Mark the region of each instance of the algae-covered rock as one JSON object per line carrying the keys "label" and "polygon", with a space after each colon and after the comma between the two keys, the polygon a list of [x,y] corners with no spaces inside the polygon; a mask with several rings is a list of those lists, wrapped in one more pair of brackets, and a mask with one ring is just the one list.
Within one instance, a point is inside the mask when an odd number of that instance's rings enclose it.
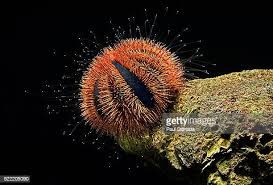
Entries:
{"label": "algae-covered rock", "polygon": [[[160,167],[162,161],[168,161],[170,168],[174,169],[172,177],[192,184],[273,184],[273,136],[272,132],[273,120],[273,70],[252,70],[233,73],[213,78],[192,80],[187,82],[184,89],[181,92],[171,112],[179,113],[183,115],[188,115],[192,113],[198,117],[204,117],[217,114],[224,115],[221,121],[222,125],[214,131],[186,132],[180,133],[176,132],[168,133],[161,128],[157,129],[143,140],[129,142],[123,139],[119,142],[125,151],[137,154],[148,155],[151,160],[155,159],[154,163]],[[140,145],[134,145],[139,142],[143,143]]]}

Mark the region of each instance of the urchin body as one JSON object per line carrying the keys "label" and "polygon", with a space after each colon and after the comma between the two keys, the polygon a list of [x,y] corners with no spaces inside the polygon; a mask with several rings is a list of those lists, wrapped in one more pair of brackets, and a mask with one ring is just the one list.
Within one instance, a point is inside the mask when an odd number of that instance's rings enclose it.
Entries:
{"label": "urchin body", "polygon": [[173,101],[184,84],[183,71],[183,67],[177,57],[166,48],[163,44],[147,39],[126,39],[117,43],[112,47],[105,48],[102,53],[95,57],[82,78],[81,95],[81,108],[83,117],[90,123],[93,128],[102,133],[116,137],[123,136],[140,136],[150,131],[157,126],[159,120],[162,114]]}

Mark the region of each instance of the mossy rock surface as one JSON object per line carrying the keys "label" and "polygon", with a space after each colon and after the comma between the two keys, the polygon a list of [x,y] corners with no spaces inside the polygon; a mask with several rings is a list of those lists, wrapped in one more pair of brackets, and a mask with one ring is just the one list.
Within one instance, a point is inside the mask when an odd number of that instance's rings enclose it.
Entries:
{"label": "mossy rock surface", "polygon": [[[252,70],[247,71],[237,72],[213,78],[192,80],[187,82],[184,89],[182,90],[172,111],[176,113],[187,114],[194,112],[195,114],[204,116],[216,113],[239,113],[252,122],[247,125],[249,129],[244,133],[237,132],[226,134],[208,132],[176,133],[167,134],[161,128],[155,131],[145,138],[142,142],[145,146],[139,144],[135,149],[134,144],[138,141],[128,142],[119,142],[125,151],[137,154],[146,155],[158,166],[162,166],[161,161],[168,161],[170,168],[174,169],[172,178],[191,184],[273,184],[273,137],[272,133],[273,117],[273,70]],[[259,133],[251,132],[257,125],[266,127],[266,133]],[[247,123],[243,122],[241,124],[237,124],[239,128]]]}
{"label": "mossy rock surface", "polygon": [[226,112],[239,111],[243,113],[250,114],[266,114],[273,115],[273,70],[251,70],[247,71],[237,72],[225,75],[220,76],[215,78],[201,79],[193,80],[188,82],[178,98],[178,101],[175,107],[176,111],[181,112],[197,111],[201,113],[207,114],[213,112]]}

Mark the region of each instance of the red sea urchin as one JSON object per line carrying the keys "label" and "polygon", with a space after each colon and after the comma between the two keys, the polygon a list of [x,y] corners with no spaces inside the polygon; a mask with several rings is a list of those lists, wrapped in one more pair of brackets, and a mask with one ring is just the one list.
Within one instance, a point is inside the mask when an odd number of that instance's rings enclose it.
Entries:
{"label": "red sea urchin", "polygon": [[83,117],[90,123],[93,128],[102,133],[116,137],[127,135],[128,136],[140,136],[150,131],[158,125],[162,112],[166,111],[168,107],[174,100],[178,92],[183,86],[184,82],[183,73],[183,68],[175,54],[170,52],[164,44],[156,42],[152,40],[139,38],[141,39],[125,39],[113,45],[115,46],[105,48],[102,53],[95,57],[82,78],[81,91],[81,108]]}

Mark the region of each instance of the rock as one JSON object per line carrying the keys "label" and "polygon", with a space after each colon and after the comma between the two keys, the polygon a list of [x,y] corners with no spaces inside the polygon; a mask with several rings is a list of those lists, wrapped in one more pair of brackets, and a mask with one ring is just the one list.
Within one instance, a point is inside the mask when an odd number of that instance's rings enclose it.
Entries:
{"label": "rock", "polygon": [[[179,113],[183,115],[193,113],[198,116],[209,116],[217,114],[226,115],[233,115],[222,122],[223,124],[216,133],[211,131],[207,132],[202,131],[198,132],[179,133],[175,132],[168,134],[161,128],[159,128],[149,135],[139,139],[120,138],[119,143],[124,150],[144,157],[160,168],[165,169],[167,160],[170,177],[191,184],[268,184],[273,184],[273,136],[272,132],[273,120],[273,70],[251,70],[247,71],[237,72],[213,78],[192,80],[187,82],[186,86],[181,92],[171,112]],[[244,119],[237,118],[233,120],[234,116],[239,115]],[[233,127],[232,132],[224,132]]]}

